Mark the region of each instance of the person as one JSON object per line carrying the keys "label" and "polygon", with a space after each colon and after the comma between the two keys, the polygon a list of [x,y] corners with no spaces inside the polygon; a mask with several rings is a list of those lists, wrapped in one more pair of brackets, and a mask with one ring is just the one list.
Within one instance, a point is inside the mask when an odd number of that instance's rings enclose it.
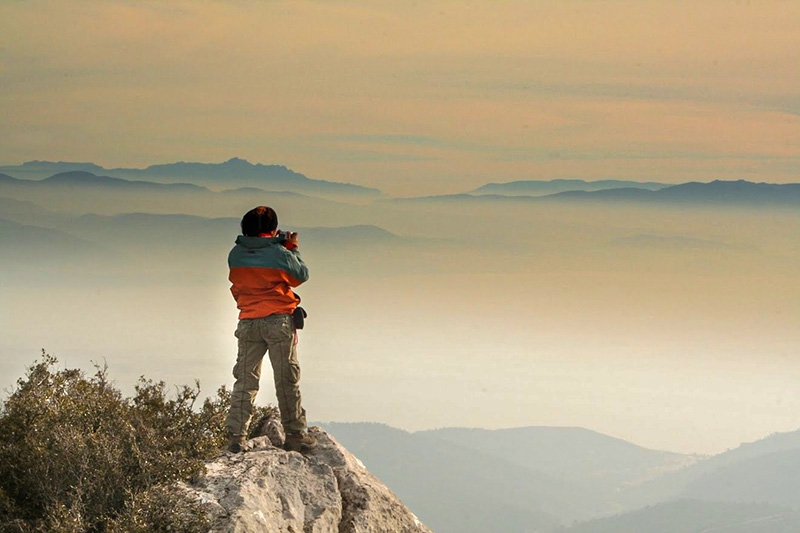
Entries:
{"label": "person", "polygon": [[234,382],[226,425],[229,437],[229,451],[238,454],[242,449],[253,414],[254,401],[258,391],[263,357],[268,351],[272,368],[282,425],[286,436],[284,448],[291,451],[307,451],[316,446],[316,439],[307,433],[306,412],[302,406],[299,386],[300,372],[297,351],[297,332],[292,316],[300,300],[292,290],[309,279],[309,272],[299,253],[297,233],[284,233],[277,230],[278,220],[276,212],[271,207],[259,206],[245,213],[241,221],[242,231],[228,257],[231,291],[239,310],[239,320],[235,335],[238,340],[238,351],[236,363],[233,369]]}

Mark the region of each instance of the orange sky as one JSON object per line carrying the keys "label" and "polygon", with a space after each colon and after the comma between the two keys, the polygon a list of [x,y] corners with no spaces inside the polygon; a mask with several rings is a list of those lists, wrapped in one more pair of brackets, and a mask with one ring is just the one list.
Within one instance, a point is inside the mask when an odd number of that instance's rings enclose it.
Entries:
{"label": "orange sky", "polygon": [[237,155],[253,162],[284,164],[311,177],[374,186],[396,195],[460,192],[490,181],[565,178],[679,181],[725,179],[782,182],[800,181],[800,2],[772,0],[607,0],[371,2],[135,1],[37,0],[0,3],[0,164],[15,164],[32,159],[90,161],[109,167],[137,166],[186,160],[218,162]]}

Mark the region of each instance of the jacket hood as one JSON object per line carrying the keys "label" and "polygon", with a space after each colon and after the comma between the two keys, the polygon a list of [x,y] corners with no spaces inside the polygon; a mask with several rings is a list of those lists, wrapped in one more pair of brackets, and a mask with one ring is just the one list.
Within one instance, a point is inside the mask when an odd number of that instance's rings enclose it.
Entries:
{"label": "jacket hood", "polygon": [[275,244],[280,244],[285,240],[285,236],[279,235],[272,237],[256,237],[239,235],[235,241],[237,245],[241,245],[247,248],[263,248]]}

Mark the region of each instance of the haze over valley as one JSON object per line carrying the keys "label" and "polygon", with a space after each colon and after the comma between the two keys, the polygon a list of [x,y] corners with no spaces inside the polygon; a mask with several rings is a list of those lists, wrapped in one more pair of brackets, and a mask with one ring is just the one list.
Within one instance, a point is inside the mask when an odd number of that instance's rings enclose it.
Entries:
{"label": "haze over valley", "polygon": [[177,385],[199,379],[207,394],[230,380],[236,311],[228,290],[226,256],[238,231],[239,216],[254,205],[271,205],[278,211],[282,228],[300,231],[302,253],[311,270],[312,280],[298,291],[310,315],[300,348],[309,408],[316,420],[378,421],[409,430],[455,427],[579,426],[652,448],[690,453],[714,453],[800,425],[796,383],[800,284],[795,273],[800,251],[800,214],[793,184],[765,197],[763,184],[724,182],[639,190],[649,195],[684,189],[659,201],[609,193],[634,190],[635,182],[598,193],[521,196],[457,194],[449,196],[393,199],[379,193],[344,188],[335,199],[316,195],[303,180],[304,193],[264,176],[260,188],[224,189],[236,176],[224,165],[216,165],[219,185],[210,187],[213,171],[197,182],[169,185],[71,170],[35,180],[15,177],[13,167],[3,167],[0,194],[4,281],[3,386],[8,387],[43,347],[72,366],[107,361],[119,385],[131,387],[138,375],[155,375]]}

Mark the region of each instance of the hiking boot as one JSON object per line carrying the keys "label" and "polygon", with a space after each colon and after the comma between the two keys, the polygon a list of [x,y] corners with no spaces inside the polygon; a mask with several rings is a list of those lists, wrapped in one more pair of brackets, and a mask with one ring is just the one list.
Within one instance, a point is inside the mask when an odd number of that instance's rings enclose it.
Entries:
{"label": "hiking boot", "polygon": [[235,436],[231,436],[229,440],[228,451],[232,453],[241,453],[242,449],[245,442],[245,436],[233,435]]}
{"label": "hiking boot", "polygon": [[316,438],[305,432],[300,432],[298,433],[287,433],[285,438],[284,449],[287,451],[294,451],[305,452],[314,449],[317,445]]}

